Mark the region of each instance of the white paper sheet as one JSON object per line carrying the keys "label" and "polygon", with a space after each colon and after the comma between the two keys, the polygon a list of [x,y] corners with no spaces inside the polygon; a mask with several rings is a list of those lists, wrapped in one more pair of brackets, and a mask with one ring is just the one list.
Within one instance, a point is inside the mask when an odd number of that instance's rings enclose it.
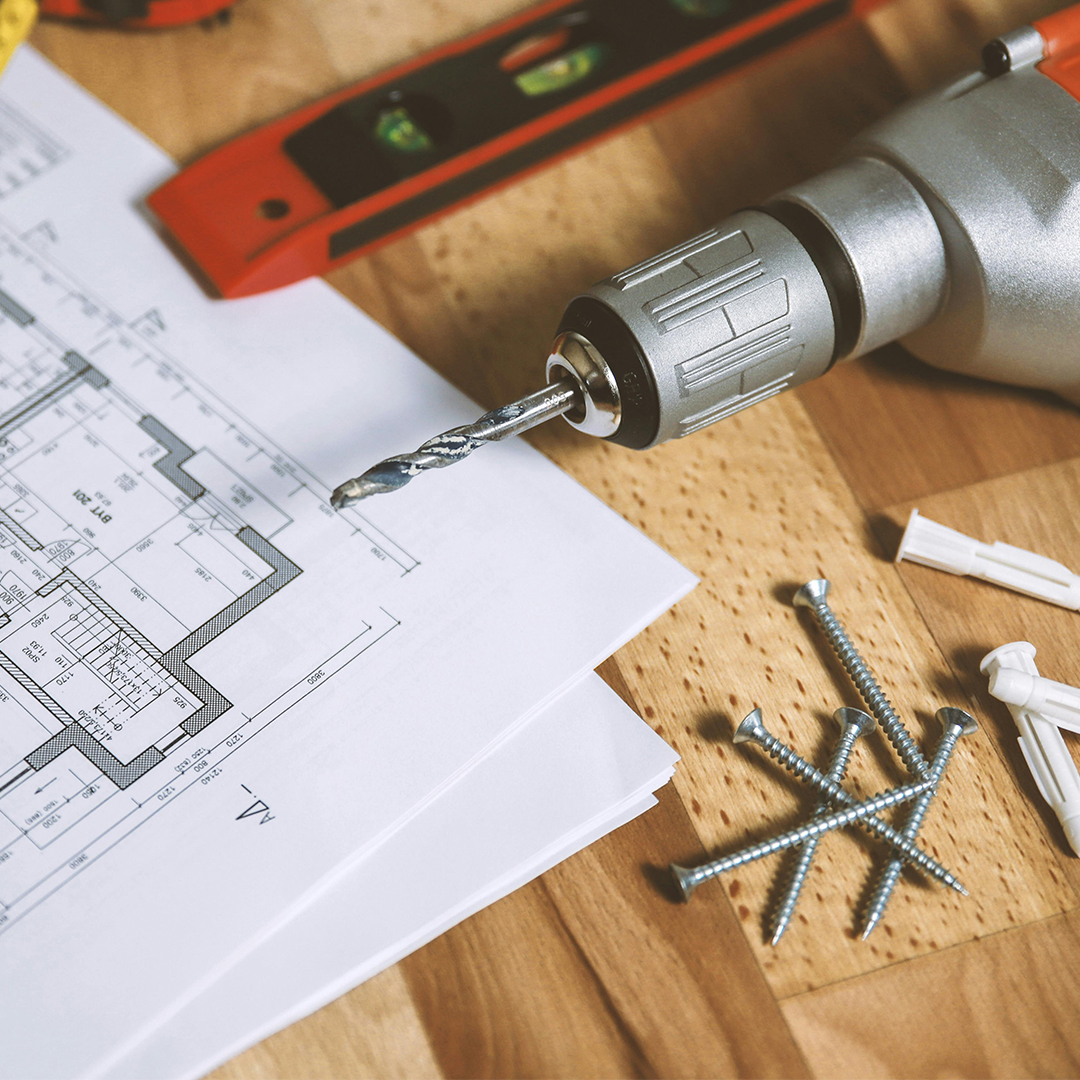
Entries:
{"label": "white paper sheet", "polygon": [[0,734],[0,1074],[14,1077],[77,1076],[155,1028],[192,992],[292,916],[498,745],[526,715],[546,703],[693,587],[690,575],[525,444],[503,445],[354,512],[337,515],[325,503],[331,485],[364,464],[475,416],[475,407],[321,281],[307,282],[265,297],[227,303],[209,302],[136,209],[137,200],[172,170],[165,156],[32,52],[22,49],[0,84],[0,140],[9,159],[31,163],[0,181],[0,543],[0,682],[3,730]]}
{"label": "white paper sheet", "polygon": [[240,1051],[328,1002],[655,803],[651,793],[668,779],[677,756],[593,674],[548,707],[364,863],[203,994],[108,1074],[114,1080],[164,1080],[201,1075]]}

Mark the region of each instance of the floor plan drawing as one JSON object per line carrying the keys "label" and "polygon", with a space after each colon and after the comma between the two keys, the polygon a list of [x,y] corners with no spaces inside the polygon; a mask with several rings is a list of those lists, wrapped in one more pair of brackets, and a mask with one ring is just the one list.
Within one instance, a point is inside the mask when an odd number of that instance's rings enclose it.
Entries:
{"label": "floor plan drawing", "polygon": [[242,712],[199,668],[199,653],[305,573],[289,552],[291,539],[315,528],[341,530],[356,539],[356,557],[371,559],[373,573],[394,576],[412,571],[418,562],[358,514],[338,515],[326,504],[327,490],[298,464],[190,378],[154,341],[164,324],[160,316],[126,322],[14,232],[0,227],[0,931],[189,786],[207,782],[226,757],[399,625],[382,607],[359,613],[350,638],[314,658],[302,677],[266,687],[265,700]]}
{"label": "floor plan drawing", "polygon": [[48,132],[9,101],[0,99],[0,198],[16,190],[69,156],[69,150],[58,138]]}

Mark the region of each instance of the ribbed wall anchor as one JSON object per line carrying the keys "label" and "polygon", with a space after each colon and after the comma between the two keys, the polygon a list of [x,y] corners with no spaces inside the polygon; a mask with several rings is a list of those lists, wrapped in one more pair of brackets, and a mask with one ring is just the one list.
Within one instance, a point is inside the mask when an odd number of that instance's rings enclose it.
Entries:
{"label": "ribbed wall anchor", "polygon": [[904,764],[912,774],[923,780],[929,776],[929,764],[882,690],[868,665],[859,653],[827,602],[826,597],[830,587],[828,580],[817,579],[802,586],[795,595],[793,602],[795,606],[806,607],[811,611],[843,666],[850,676],[872,715],[878,722]]}

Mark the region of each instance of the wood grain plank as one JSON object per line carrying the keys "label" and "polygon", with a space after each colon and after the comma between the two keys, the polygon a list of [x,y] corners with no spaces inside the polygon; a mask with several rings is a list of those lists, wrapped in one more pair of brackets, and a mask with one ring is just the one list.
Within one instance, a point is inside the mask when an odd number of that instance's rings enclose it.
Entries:
{"label": "wood grain plank", "polygon": [[647,1060],[650,1075],[672,1077],[793,1077],[809,1075],[743,934],[738,917],[727,905],[686,905],[677,900],[665,867],[670,859],[703,855],[686,811],[671,785],[661,791],[659,806],[546,874],[543,881],[554,905],[627,1030]]}
{"label": "wood grain plank", "polygon": [[149,34],[44,21],[35,28],[31,43],[175,157],[185,163],[223,141],[356,80],[530,6],[528,0],[475,0],[467,6],[408,0],[392,5],[339,0],[245,0],[235,5],[226,26],[213,21]]}
{"label": "wood grain plank", "polygon": [[106,28],[94,29],[42,21],[34,31],[31,43],[179,161],[186,162],[228,138],[334,89],[340,82],[322,37],[305,13],[304,0],[261,0],[238,4],[229,25],[181,27],[166,33],[139,34]]}
{"label": "wood grain plank", "polygon": [[475,395],[483,392],[483,374],[476,360],[477,344],[459,319],[459,312],[448,302],[445,287],[426,257],[416,236],[408,236],[374,254],[347,265],[327,275],[328,282],[421,356],[427,359],[462,390]]}
{"label": "wood grain plank", "polygon": [[404,0],[390,4],[374,0],[307,0],[305,16],[317,29],[327,46],[329,55],[343,83],[361,78],[418,55],[441,44],[455,40],[533,6],[536,0],[471,0],[467,3],[432,2],[428,0]]}
{"label": "wood grain plank", "polygon": [[1051,394],[997,385],[928,368],[896,345],[879,350],[870,357],[839,366],[826,376],[797,390],[861,505],[869,511],[1071,457],[1080,449],[1080,410]]}
{"label": "wood grain plank", "polygon": [[854,135],[905,98],[904,88],[890,69],[871,34],[862,23],[851,23],[817,33],[813,41],[764,59],[745,72],[651,122],[658,141],[701,220],[711,223],[740,208],[757,205],[778,191],[829,166],[843,145]]}
{"label": "wood grain plank", "polygon": [[[520,893],[477,915],[403,963],[443,1069],[451,1076],[527,1075],[532,1076],[627,1075],[703,1077],[808,1075],[736,919],[728,908],[702,905],[687,909],[675,896],[665,867],[670,854],[701,857],[700,844],[676,792],[670,785],[660,793],[660,806],[555,868],[519,902]],[[620,1037],[624,1058],[605,1061],[595,1056],[604,1043],[579,1040],[587,1018],[612,1039]],[[512,945],[496,927],[509,916],[525,940]],[[545,952],[531,952],[538,917],[545,921]],[[768,1037],[751,1021],[755,1019],[768,1027]]]}
{"label": "wood grain plank", "polygon": [[399,964],[443,1074],[452,1078],[645,1076],[649,1070],[643,1049],[633,1041],[539,882],[533,882],[449,931]]}
{"label": "wood grain plank", "polygon": [[[859,702],[849,682],[788,601],[799,581],[826,575],[835,582],[836,607],[878,672],[879,678],[924,745],[932,740],[932,714],[941,704],[968,704],[893,567],[884,562],[833,462],[795,397],[775,399],[678,445],[660,448],[631,465],[613,455],[603,468],[592,458],[571,458],[567,467],[702,577],[698,590],[617,654],[631,691],[646,716],[683,756],[676,782],[706,848],[729,851],[795,822],[806,812],[806,796],[751,749],[730,746],[731,727],[754,705],[763,706],[768,725],[807,756],[822,761],[834,736],[827,718],[839,704]],[[924,833],[934,855],[957,870],[972,892],[970,899],[906,882],[879,931],[867,944],[852,942],[852,910],[861,900],[867,873],[879,857],[873,848],[846,836],[829,838],[822,848],[800,922],[776,950],[762,945],[762,923],[771,905],[776,861],[745,867],[724,884],[776,995],[784,996],[1070,908],[1076,903],[1039,821],[989,739],[976,737],[962,746]],[[852,788],[868,794],[902,778],[880,740],[859,750],[852,771]],[[720,886],[702,889],[693,903],[720,903]]]}
{"label": "wood grain plank", "polygon": [[840,1078],[1012,1078],[1073,1077],[1080,1075],[1080,971],[1073,959],[1080,954],[1080,916],[1072,913],[1006,932],[785,1001],[782,1008],[817,1076]]}
{"label": "wood grain plank", "polygon": [[214,1080],[269,1080],[274,1077],[303,1077],[307,1080],[328,1080],[333,1077],[368,1078],[416,1078],[420,1080],[442,1077],[400,971],[392,967],[312,1015],[258,1044],[209,1075]]}

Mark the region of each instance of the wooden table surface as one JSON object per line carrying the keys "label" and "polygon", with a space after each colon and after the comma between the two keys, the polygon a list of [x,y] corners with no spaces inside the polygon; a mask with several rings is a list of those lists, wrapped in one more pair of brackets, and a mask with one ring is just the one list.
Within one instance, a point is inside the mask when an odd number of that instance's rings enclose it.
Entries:
{"label": "wooden table surface", "polygon": [[[216,1080],[273,1077],[1077,1076],[1080,1072],[1080,867],[1025,769],[1007,709],[989,699],[976,661],[989,648],[1020,637],[1036,642],[1045,675],[1080,682],[1080,616],[979,583],[889,560],[909,507],[986,539],[1004,539],[1080,567],[1080,412],[1049,396],[938,374],[891,347],[685,440],[642,455],[584,437],[557,423],[533,435],[537,446],[701,577],[698,589],[604,666],[601,673],[683,756],[656,808],[334,1003],[222,1067]],[[578,290],[827,165],[848,137],[901,101],[976,63],[982,42],[1055,7],[1054,0],[897,0],[868,19],[807,41],[648,123],[643,123],[330,275],[330,283],[488,407],[534,387],[564,303]],[[973,710],[982,730],[961,743],[923,833],[927,847],[972,889],[969,899],[904,876],[880,929],[863,944],[852,919],[881,850],[856,835],[831,835],[822,845],[796,921],[777,949],[762,943],[779,860],[760,861],[676,904],[660,868],[759,838],[806,815],[807,795],[758,755],[731,746],[732,724],[756,704],[783,738],[820,761],[833,737],[828,715],[859,698],[811,626],[788,603],[796,584],[819,575],[833,580],[835,606],[924,745],[934,738],[933,712],[947,702]],[[229,137],[355,79],[529,5],[521,0],[240,0],[230,25],[141,35],[46,24],[34,31],[34,44],[183,163]],[[866,794],[902,779],[891,752],[865,748],[852,780]]]}

